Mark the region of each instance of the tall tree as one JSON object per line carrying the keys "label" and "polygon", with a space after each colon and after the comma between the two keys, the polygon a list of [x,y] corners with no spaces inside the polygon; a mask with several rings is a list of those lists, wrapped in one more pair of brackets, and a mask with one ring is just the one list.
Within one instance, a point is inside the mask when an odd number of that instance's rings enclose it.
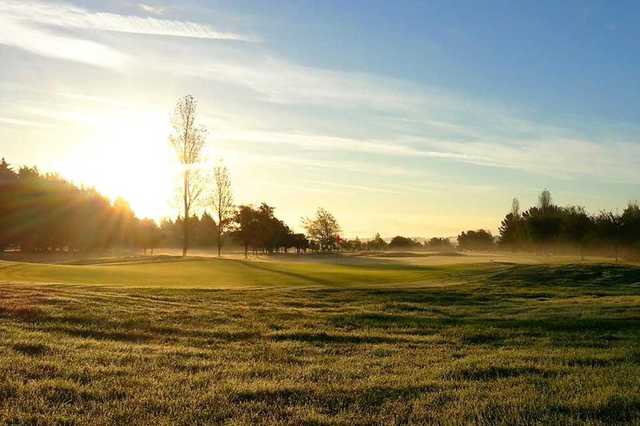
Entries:
{"label": "tall tree", "polygon": [[571,206],[562,209],[562,218],[564,226],[564,233],[568,242],[576,244],[578,247],[581,260],[584,260],[584,251],[588,240],[593,229],[592,218],[588,215],[583,207]]}
{"label": "tall tree", "polygon": [[527,232],[533,242],[537,245],[538,249],[544,252],[560,238],[563,230],[563,214],[562,209],[553,203],[550,192],[546,189],[540,193],[538,207],[532,207],[523,213],[523,219],[526,225]]}
{"label": "tall tree", "polygon": [[217,218],[217,241],[218,257],[220,257],[223,240],[223,236],[225,231],[233,219],[234,215],[233,195],[232,193],[230,176],[227,167],[222,164],[218,164],[214,170],[214,191],[212,199],[212,205]]}
{"label": "tall tree", "polygon": [[10,244],[12,229],[16,227],[15,219],[12,214],[13,212],[13,205],[16,201],[15,199],[17,175],[3,157],[0,163],[0,253]]}
{"label": "tall tree", "polygon": [[249,247],[256,242],[257,236],[256,236],[258,229],[257,211],[250,206],[246,205],[241,205],[236,212],[234,219],[237,225],[235,233],[238,240],[243,244],[245,257],[247,259]]}
{"label": "tall tree", "polygon": [[517,198],[513,198],[511,212],[506,215],[499,227],[499,243],[504,246],[510,247],[514,251],[522,244],[525,238],[524,231],[520,209],[519,201]]}
{"label": "tall tree", "polygon": [[341,229],[335,217],[329,212],[323,208],[318,208],[314,218],[304,218],[303,223],[306,230],[311,239],[316,240],[319,244],[321,250],[331,250],[335,249]]}
{"label": "tall tree", "polygon": [[639,256],[640,246],[640,207],[637,202],[630,202],[623,212],[621,217],[622,221],[622,230],[623,238],[625,243],[631,251],[636,251],[636,256]]}
{"label": "tall tree", "polygon": [[598,215],[594,219],[597,232],[601,241],[613,247],[616,263],[619,259],[619,252],[620,244],[623,239],[623,223],[622,216],[617,213],[603,211]]}
{"label": "tall tree", "polygon": [[[199,164],[202,160],[203,153],[206,137],[206,130],[197,124],[197,117],[198,105],[193,96],[187,95],[177,101],[172,120],[173,132],[169,140],[176,153],[178,160],[182,167],[182,180],[180,191],[182,218],[190,218],[192,209],[202,194],[203,184],[199,170]],[[186,257],[189,246],[190,238],[190,220],[183,220],[183,246],[182,255]]]}

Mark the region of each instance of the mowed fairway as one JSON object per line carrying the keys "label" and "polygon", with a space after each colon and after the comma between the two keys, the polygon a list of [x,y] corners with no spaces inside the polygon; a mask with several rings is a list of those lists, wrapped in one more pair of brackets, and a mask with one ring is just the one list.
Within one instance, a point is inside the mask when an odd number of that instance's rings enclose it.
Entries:
{"label": "mowed fairway", "polygon": [[537,424],[541,423],[582,424],[640,423],[640,267],[594,264],[520,264],[496,263],[419,266],[387,259],[326,259],[321,262],[251,261],[158,257],[79,265],[50,265],[0,261],[0,424],[257,424],[261,423],[318,424]]}
{"label": "mowed fairway", "polygon": [[403,285],[438,277],[445,278],[455,275],[466,276],[470,269],[487,268],[477,264],[473,268],[452,267],[447,269],[424,266],[402,265],[380,260],[328,258],[320,262],[252,261],[204,258],[186,259],[168,257],[128,259],[117,261],[84,261],[80,264],[49,264],[0,261],[0,282],[18,283],[71,284],[87,284],[118,287],[197,288],[226,289],[307,286],[349,287],[360,285],[381,285],[395,283]]}

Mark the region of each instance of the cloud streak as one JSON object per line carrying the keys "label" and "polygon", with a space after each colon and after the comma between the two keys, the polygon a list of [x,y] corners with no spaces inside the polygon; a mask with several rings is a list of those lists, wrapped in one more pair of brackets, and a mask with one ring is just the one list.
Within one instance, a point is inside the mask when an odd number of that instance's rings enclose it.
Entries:
{"label": "cloud streak", "polygon": [[46,31],[27,25],[22,21],[3,14],[0,5],[0,26],[2,30],[0,34],[0,44],[18,48],[45,57],[69,60],[95,66],[109,68],[121,68],[128,60],[127,56],[110,47],[93,41],[59,35],[50,31]]}
{"label": "cloud streak", "polygon": [[[248,59],[244,61],[222,57],[214,63],[204,61],[192,69],[180,68],[183,73],[251,90],[254,100],[291,108],[304,108],[301,119],[308,121],[309,110],[332,111],[320,124],[321,130],[315,134],[308,129],[293,129],[285,124],[286,132],[271,131],[218,132],[220,138],[239,143],[272,144],[290,145],[306,151],[330,151],[449,161],[485,167],[510,169],[563,179],[589,176],[603,181],[634,182],[637,178],[632,171],[639,165],[634,156],[625,153],[640,153],[640,144],[632,141],[624,143],[614,140],[597,140],[575,128],[562,128],[531,120],[509,106],[492,104],[381,76],[355,72],[329,70],[307,67],[268,57]],[[334,119],[346,111],[353,119],[351,123]],[[335,120],[328,134],[326,120]],[[358,123],[367,123],[368,130],[362,131]],[[343,137],[342,134],[358,134],[358,137]]]}
{"label": "cloud streak", "polygon": [[[28,1],[2,0],[0,4],[0,13],[9,19],[67,28],[108,31],[138,34],[222,40],[247,41],[258,41],[254,37],[228,32],[217,31],[209,25],[194,22],[125,15],[102,12],[94,12],[65,3],[48,3]],[[151,11],[147,5],[147,12]]]}
{"label": "cloud streak", "polygon": [[[231,142],[249,142],[263,144],[281,144],[290,145],[312,151],[345,151],[371,154],[416,157],[425,157],[463,160],[468,158],[468,154],[431,150],[421,150],[393,141],[365,140],[333,136],[296,133],[270,132],[260,131],[234,131],[232,132],[218,132],[212,137],[217,140]],[[482,157],[476,160],[481,161]]]}

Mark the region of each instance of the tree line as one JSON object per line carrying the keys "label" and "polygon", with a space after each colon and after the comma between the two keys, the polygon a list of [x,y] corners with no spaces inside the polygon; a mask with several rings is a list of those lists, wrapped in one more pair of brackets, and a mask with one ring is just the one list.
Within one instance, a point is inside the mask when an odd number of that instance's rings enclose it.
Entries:
{"label": "tree line", "polygon": [[159,247],[184,247],[186,228],[190,246],[221,249],[225,244],[241,245],[246,256],[250,253],[302,252],[419,249],[440,251],[467,250],[506,250],[544,253],[574,251],[583,256],[587,253],[607,254],[616,257],[637,257],[640,253],[640,208],[637,203],[631,203],[620,213],[609,211],[590,214],[578,206],[561,207],[553,203],[550,192],[546,190],[541,193],[537,204],[521,212],[518,200],[514,198],[511,210],[500,223],[498,236],[494,237],[488,230],[469,230],[458,235],[456,248],[449,238],[431,238],[422,243],[415,239],[398,235],[387,241],[378,234],[368,240],[340,238],[341,229],[335,217],[325,209],[319,208],[314,216],[302,220],[306,233],[296,233],[282,220],[276,217],[274,207],[267,204],[234,206],[231,202],[231,184],[228,172],[223,166],[215,169],[213,195],[217,201],[212,202],[212,214],[205,210],[201,215],[191,214],[186,227],[182,216],[172,219],[163,219],[158,225],[154,220],[137,218],[125,200],[117,198],[113,203],[94,189],[79,187],[54,174],[39,172],[37,168],[24,166],[15,170],[2,158],[0,165],[0,250],[13,249],[34,252],[66,251],[79,252],[109,249],[113,247],[149,250]]}
{"label": "tree line", "polygon": [[191,215],[185,228],[183,217],[161,220],[160,225],[150,219],[138,219],[127,202],[120,198],[113,202],[92,188],[78,187],[56,174],[41,174],[37,168],[24,166],[15,171],[4,158],[0,162],[0,250],[17,249],[27,252],[54,252],[58,251],[83,252],[120,248],[151,250],[160,246],[184,246],[184,228],[188,229],[191,246],[221,249],[225,241],[242,244],[246,251],[269,253],[294,249],[299,253],[315,247],[302,233],[294,233],[288,225],[274,215],[274,208],[264,203],[257,207],[246,205],[227,209],[223,214],[217,213],[217,220],[205,210],[200,216]]}
{"label": "tree line", "polygon": [[637,202],[630,202],[622,212],[604,210],[594,214],[587,212],[583,206],[560,206],[554,203],[550,191],[546,189],[539,194],[537,204],[521,212],[519,199],[513,198],[511,210],[499,224],[497,237],[493,236],[490,231],[480,229],[462,232],[457,238],[459,250],[506,250],[514,252],[521,251],[540,254],[560,254],[577,253],[582,260],[586,254],[602,255],[613,257],[617,260],[621,257],[636,259],[640,257],[640,207]]}
{"label": "tree line", "polygon": [[602,211],[596,214],[589,214],[583,207],[575,206],[562,207],[554,204],[550,192],[544,189],[539,196],[537,205],[521,212],[518,200],[513,200],[511,210],[502,221],[499,227],[498,245],[514,251],[523,250],[542,253],[572,250],[578,252],[582,258],[588,252],[611,255],[617,259],[622,256],[629,257],[637,257],[640,253],[640,206],[635,202],[630,202],[622,212]]}
{"label": "tree line", "polygon": [[15,172],[4,158],[0,161],[0,250],[15,248],[32,252],[61,251],[86,251],[116,247],[124,247],[148,249],[159,243],[160,239],[159,228],[153,220],[137,218],[125,200],[117,199],[113,203],[94,189],[78,187],[54,174],[41,174],[36,167],[21,167]]}
{"label": "tree line", "polygon": [[[78,187],[56,174],[41,174],[37,168],[24,166],[15,171],[4,158],[0,162],[0,250],[15,249],[31,252],[48,252],[61,251],[82,252],[114,248],[154,249],[160,246],[184,246],[184,218],[162,219],[158,225],[154,220],[137,218],[127,202],[120,198],[113,202],[92,188]],[[205,210],[200,216],[191,215],[188,221],[190,244],[194,246],[220,249],[226,241],[242,244],[246,251],[270,253],[292,249],[302,252],[317,246],[311,243],[304,234],[293,232],[289,226],[275,216],[273,207],[263,203],[257,207],[242,205],[237,208],[228,208],[223,214],[217,213],[217,220]]]}

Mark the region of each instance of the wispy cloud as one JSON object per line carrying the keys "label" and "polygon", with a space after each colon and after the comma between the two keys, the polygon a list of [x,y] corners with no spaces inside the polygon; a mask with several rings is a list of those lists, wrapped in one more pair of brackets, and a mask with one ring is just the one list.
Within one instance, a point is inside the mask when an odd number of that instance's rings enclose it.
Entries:
{"label": "wispy cloud", "polygon": [[0,117],[0,123],[17,126],[26,127],[48,127],[50,124],[35,121],[31,120],[20,119],[9,117]]}
{"label": "wispy cloud", "polygon": [[[261,101],[305,107],[321,106],[349,112],[354,124],[341,128],[334,122],[332,134],[326,132],[313,134],[306,130],[282,132],[261,131],[219,135],[235,142],[274,143],[294,146],[306,150],[319,150],[450,161],[486,167],[518,170],[563,179],[589,176],[606,182],[637,182],[636,170],[640,163],[640,145],[635,141],[621,142],[612,137],[606,140],[597,140],[579,129],[569,127],[563,128],[528,119],[526,114],[510,108],[423,87],[389,78],[369,74],[308,68],[280,60],[266,59],[252,65],[231,61],[201,66],[202,76],[249,88],[255,92]],[[359,137],[342,137],[341,133],[359,133]],[[373,130],[363,132],[360,123],[365,123]]]}
{"label": "wispy cloud", "polygon": [[140,9],[147,13],[151,14],[160,15],[164,14],[167,9],[166,7],[162,6],[153,5],[144,3],[141,3],[138,5]]}
{"label": "wispy cloud", "polygon": [[262,164],[277,165],[317,169],[322,170],[340,171],[349,173],[376,176],[401,177],[411,178],[424,177],[425,173],[421,171],[412,170],[405,167],[396,167],[390,166],[378,167],[370,162],[362,161],[334,160],[321,160],[310,158],[306,158],[296,155],[259,155],[248,152],[242,152],[241,156],[243,161],[258,165]]}
{"label": "wispy cloud", "polygon": [[[67,28],[121,32],[139,34],[225,40],[250,41],[257,41],[254,37],[228,32],[217,31],[209,25],[194,22],[125,15],[102,12],[94,12],[66,3],[60,3],[7,0],[2,0],[0,4],[0,12],[5,18],[10,19]],[[146,4],[147,12],[160,10]]]}
{"label": "wispy cloud", "polygon": [[257,94],[262,101],[286,105],[300,105],[345,108],[365,108],[375,110],[386,110],[390,109],[403,110],[414,107],[428,100],[430,104],[444,101],[435,93],[430,93],[428,97],[424,96],[424,88],[391,78],[381,77],[366,73],[338,71],[298,65],[270,56],[246,57],[240,60],[220,57],[215,61],[192,62],[188,65],[163,64],[168,68],[172,68],[180,73],[195,77],[211,79],[250,90]]}
{"label": "wispy cloud", "polygon": [[211,137],[219,141],[235,142],[249,142],[263,144],[279,144],[290,145],[312,151],[343,151],[383,155],[403,156],[463,159],[467,158],[468,154],[431,150],[421,150],[393,141],[367,140],[333,136],[298,133],[291,133],[260,131],[234,131],[230,132],[218,132]]}
{"label": "wispy cloud", "polygon": [[0,4],[0,26],[2,30],[0,34],[0,44],[19,48],[41,56],[68,60],[101,67],[114,68],[121,68],[127,61],[127,56],[116,50],[107,46],[93,41],[65,36],[34,27],[13,16],[3,14],[3,4]]}
{"label": "wispy cloud", "polygon": [[498,141],[484,140],[468,142],[444,141],[426,143],[434,149],[445,149],[454,154],[463,153],[468,156],[462,161],[482,166],[516,169],[564,179],[589,176],[611,182],[637,182],[637,170],[640,165],[640,144],[634,143],[609,141],[605,144],[582,139],[560,138],[562,137],[548,138],[539,137],[527,140],[520,140],[507,143]]}

